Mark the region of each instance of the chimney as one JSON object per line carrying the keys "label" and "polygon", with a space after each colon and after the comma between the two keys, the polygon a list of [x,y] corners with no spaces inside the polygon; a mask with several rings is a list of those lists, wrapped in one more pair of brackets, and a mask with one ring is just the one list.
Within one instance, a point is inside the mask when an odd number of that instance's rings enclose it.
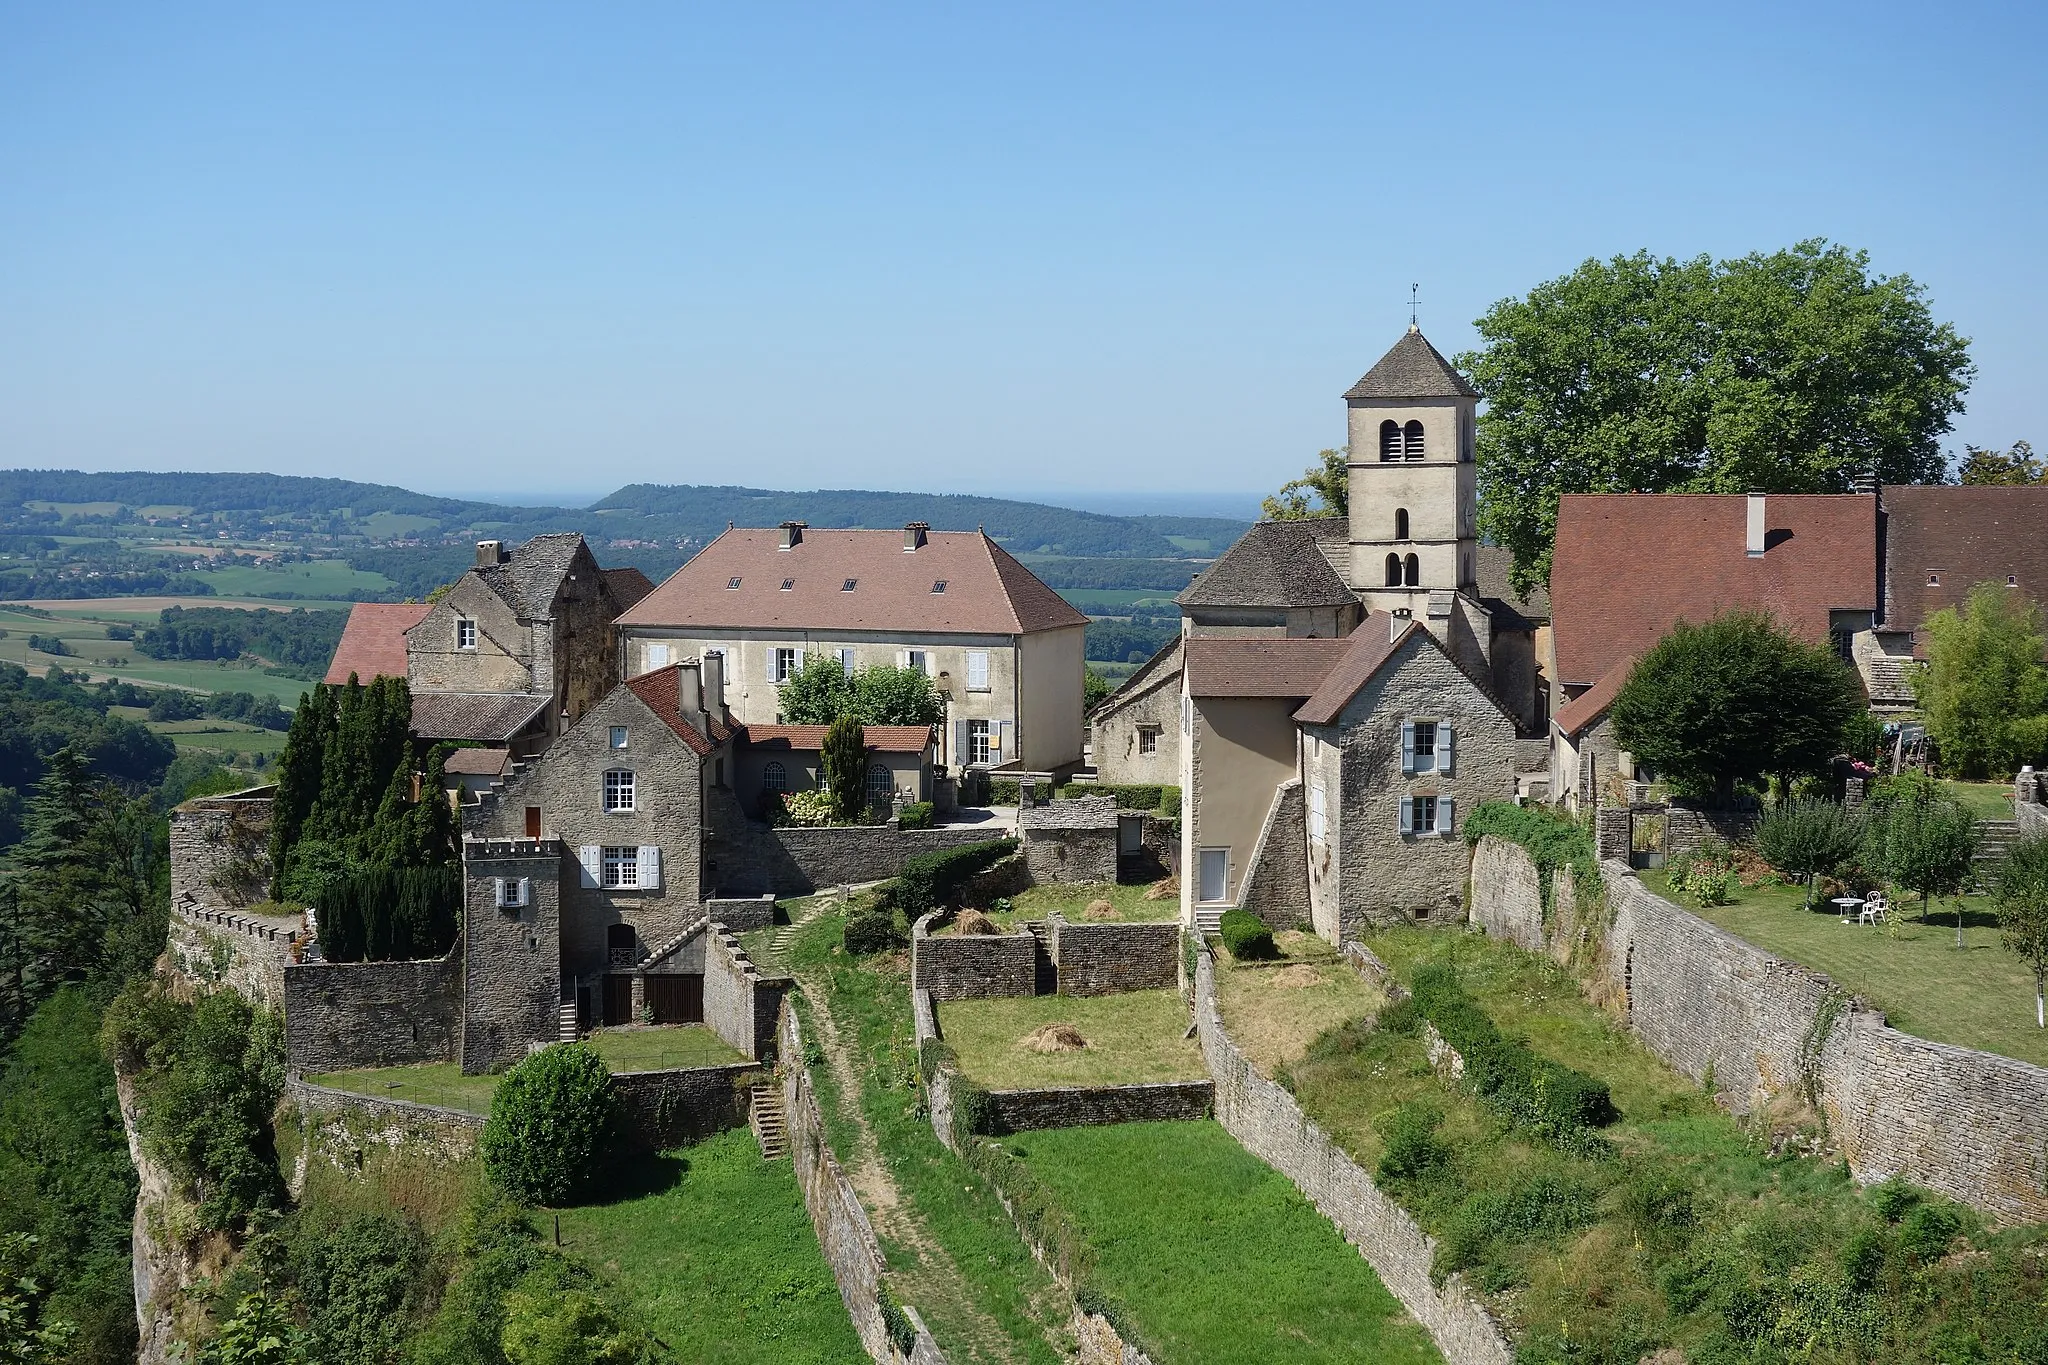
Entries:
{"label": "chimney", "polygon": [[904,531],[904,552],[913,553],[927,543],[929,524],[921,521],[914,521],[906,524]]}
{"label": "chimney", "polygon": [[483,540],[476,543],[476,567],[481,568],[494,566],[504,561],[505,557],[502,542],[498,540]]}
{"label": "chimney", "polygon": [[802,532],[807,528],[807,522],[796,520],[788,520],[781,523],[782,539],[780,549],[786,552],[802,542]]}
{"label": "chimney", "polygon": [[1766,534],[1766,497],[1761,494],[1749,494],[1747,498],[1747,535],[1746,550],[1749,557],[1760,557],[1764,554]]}
{"label": "chimney", "polygon": [[1397,640],[1412,623],[1412,611],[1407,608],[1394,608],[1389,613],[1389,640]]}
{"label": "chimney", "polygon": [[724,694],[723,663],[723,653],[716,651],[706,651],[701,660],[701,680],[705,709],[718,720],[729,723]]}
{"label": "chimney", "polygon": [[678,711],[681,718],[697,726],[701,731],[706,729],[703,720],[703,696],[699,660],[689,660],[681,663],[677,670]]}

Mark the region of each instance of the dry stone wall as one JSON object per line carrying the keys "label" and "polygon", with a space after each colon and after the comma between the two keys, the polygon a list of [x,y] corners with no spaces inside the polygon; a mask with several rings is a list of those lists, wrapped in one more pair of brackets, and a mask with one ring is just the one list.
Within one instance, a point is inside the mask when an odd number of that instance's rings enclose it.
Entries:
{"label": "dry stone wall", "polygon": [[282,970],[288,1065],[296,1073],[313,1074],[358,1068],[456,1060],[459,1056],[462,1009],[462,966],[459,947],[444,958],[418,961],[292,964]]}
{"label": "dry stone wall", "polygon": [[951,826],[921,830],[902,830],[892,825],[836,827],[773,827],[747,816],[729,789],[707,792],[708,829],[705,850],[710,865],[705,882],[720,896],[735,897],[771,892],[784,895],[809,895],[822,888],[880,880],[898,875],[905,859],[916,854],[980,843],[1005,836],[1005,830],[987,826]]}
{"label": "dry stone wall", "polygon": [[770,1083],[770,1073],[752,1062],[722,1066],[615,1074],[611,1079],[627,1128],[639,1145],[656,1150],[694,1141],[747,1124],[752,1088]]}
{"label": "dry stone wall", "polygon": [[1545,944],[1540,888],[1540,873],[1527,851],[1512,841],[1489,835],[1482,837],[1474,849],[1471,876],[1470,920],[1490,936],[1508,941],[1532,952],[1543,951]]}
{"label": "dry stone wall", "polygon": [[1211,1116],[1213,1086],[1207,1081],[991,1091],[987,1095],[991,1129],[996,1135],[1053,1128],[1149,1121],[1199,1119]]}
{"label": "dry stone wall", "polygon": [[268,1008],[281,1009],[285,1002],[284,973],[295,943],[275,928],[228,911],[180,910],[171,914],[166,942],[171,965],[190,980],[207,985],[223,985]]}
{"label": "dry stone wall", "polygon": [[1205,949],[1196,965],[1196,1022],[1201,1046],[1213,1080],[1217,1120],[1248,1150],[1289,1177],[1361,1252],[1389,1289],[1430,1333],[1449,1365],[1510,1365],[1513,1353],[1497,1324],[1454,1273],[1438,1288],[1431,1278],[1435,1243],[1333,1140],[1311,1121],[1284,1089],[1256,1071],[1230,1038],[1216,1010],[1213,959]]}
{"label": "dry stone wall", "polygon": [[1297,779],[1279,785],[1253,852],[1251,865],[1243,877],[1239,907],[1256,914],[1273,929],[1288,929],[1311,919],[1306,838],[1306,806],[1301,782]]}
{"label": "dry stone wall", "polygon": [[705,936],[703,1001],[705,1021],[721,1039],[753,1059],[772,1062],[775,1057],[777,1020],[784,996],[792,984],[789,978],[762,976],[734,936],[721,925],[713,924]]}
{"label": "dry stone wall", "polygon": [[1057,970],[1057,993],[1070,996],[1092,996],[1138,990],[1169,988],[1178,985],[1180,928],[1178,922],[1136,923],[1071,923],[1056,914],[1049,917],[1052,959]]}
{"label": "dry stone wall", "polygon": [[933,912],[921,917],[912,928],[912,988],[930,992],[934,1000],[1027,996],[1036,994],[1038,940],[1026,930],[1004,935],[933,935],[930,930],[942,912]]}

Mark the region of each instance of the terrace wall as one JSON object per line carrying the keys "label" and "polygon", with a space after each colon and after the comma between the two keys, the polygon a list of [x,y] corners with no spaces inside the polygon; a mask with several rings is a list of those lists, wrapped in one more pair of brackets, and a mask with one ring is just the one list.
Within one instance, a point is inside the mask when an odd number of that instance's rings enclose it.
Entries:
{"label": "terrace wall", "polygon": [[281,1009],[285,1001],[284,972],[296,940],[273,925],[228,911],[214,911],[180,906],[170,915],[167,942],[172,967],[196,983],[225,985],[266,1008]]}
{"label": "terrace wall", "polygon": [[1003,1134],[1055,1128],[1147,1121],[1200,1119],[1211,1116],[1213,1087],[1209,1081],[990,1091],[988,1097],[992,1132]]}
{"label": "terrace wall", "polygon": [[773,1062],[775,1058],[777,1019],[785,995],[792,984],[788,977],[762,977],[735,937],[721,925],[713,924],[705,935],[703,999],[705,1022],[720,1038],[752,1059]]}
{"label": "terrace wall", "polygon": [[613,1074],[612,1083],[628,1130],[640,1145],[656,1151],[746,1125],[752,1088],[771,1083],[770,1073],[755,1063],[737,1063],[720,1066]]}
{"label": "terrace wall", "polygon": [[933,911],[919,918],[912,931],[912,988],[931,992],[934,999],[943,1000],[1035,995],[1038,940],[1026,930],[1004,935],[932,935],[931,928],[946,912]]}
{"label": "terrace wall", "polygon": [[1092,996],[1147,989],[1172,988],[1178,984],[1180,926],[1177,921],[1153,923],[1071,923],[1055,913],[1049,917],[1052,958],[1057,969],[1057,993],[1072,996]]}
{"label": "terrace wall", "polygon": [[705,853],[716,869],[706,880],[726,896],[758,895],[763,892],[805,896],[825,887],[879,880],[898,875],[905,859],[920,853],[990,841],[1008,832],[988,825],[951,826],[920,830],[902,830],[892,825],[833,827],[773,827],[745,815],[731,792],[721,791],[707,795],[709,826]]}
{"label": "terrace wall", "polygon": [[1216,1118],[1245,1148],[1287,1176],[1363,1255],[1388,1288],[1429,1332],[1449,1365],[1510,1365],[1514,1354],[1497,1324],[1455,1273],[1439,1289],[1430,1279],[1435,1243],[1404,1210],[1378,1189],[1367,1173],[1303,1113],[1290,1094],[1254,1069],[1229,1036],[1216,1009],[1213,959],[1205,949],[1197,960],[1195,1018],[1201,1046],[1214,1083]]}
{"label": "terrace wall", "polygon": [[461,1039],[463,966],[459,947],[440,959],[388,962],[291,964],[281,969],[288,1067],[302,1074],[458,1059]]}

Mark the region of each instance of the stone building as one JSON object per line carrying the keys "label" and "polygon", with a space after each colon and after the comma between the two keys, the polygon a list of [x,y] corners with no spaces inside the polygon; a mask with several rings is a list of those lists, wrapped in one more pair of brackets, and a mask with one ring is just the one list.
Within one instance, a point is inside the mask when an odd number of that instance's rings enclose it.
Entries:
{"label": "stone building", "polygon": [[[742,809],[749,815],[766,819],[767,803],[774,795],[819,790],[824,784],[822,749],[829,727],[822,725],[749,725],[741,727],[732,787]],[[933,728],[918,726],[863,726],[863,736],[869,755],[866,788],[871,807],[886,810],[894,805],[930,801],[933,797],[936,744]]]}
{"label": "stone building", "polygon": [[1185,644],[1178,636],[1167,644],[1090,712],[1090,760],[1099,782],[1107,784],[1170,785],[1180,782],[1180,680]]}
{"label": "stone building", "polygon": [[917,522],[901,531],[819,530],[792,521],[777,529],[729,529],[618,620],[619,669],[628,677],[685,657],[722,656],[732,713],[742,725],[778,723],[780,685],[819,653],[837,659],[848,671],[877,664],[917,668],[932,676],[945,700],[949,723],[939,737],[939,760],[952,768],[1015,769],[1063,774],[1077,767],[1081,756],[1085,618],[984,533],[934,531]]}

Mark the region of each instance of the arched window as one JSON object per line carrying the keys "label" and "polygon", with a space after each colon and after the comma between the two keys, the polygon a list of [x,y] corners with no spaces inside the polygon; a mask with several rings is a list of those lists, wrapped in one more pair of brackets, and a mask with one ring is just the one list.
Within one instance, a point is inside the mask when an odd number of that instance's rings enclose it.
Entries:
{"label": "arched window", "polygon": [[1425,452],[1424,429],[1419,419],[1408,421],[1403,432],[1403,439],[1405,458],[1409,460],[1419,460],[1424,458]]}
{"label": "arched window", "polygon": [[1380,429],[1380,458],[1384,461],[1401,460],[1403,452],[1402,434],[1399,424],[1390,418],[1382,422]]}
{"label": "arched window", "polygon": [[871,764],[867,772],[866,790],[870,800],[874,802],[888,801],[894,795],[894,782],[892,773],[888,767],[879,763]]}
{"label": "arched window", "polygon": [[1397,508],[1395,512],[1395,539],[1400,540],[1406,540],[1410,538],[1410,524],[1408,511],[1404,508]]}
{"label": "arched window", "polygon": [[788,777],[785,765],[779,761],[770,761],[765,766],[763,772],[763,789],[772,792],[783,792],[788,790]]}
{"label": "arched window", "polygon": [[1394,553],[1388,553],[1386,561],[1386,586],[1400,586],[1402,581],[1402,568],[1400,556]]}
{"label": "arched window", "polygon": [[1405,585],[1411,587],[1419,586],[1419,559],[1417,554],[1411,553],[1405,557]]}

